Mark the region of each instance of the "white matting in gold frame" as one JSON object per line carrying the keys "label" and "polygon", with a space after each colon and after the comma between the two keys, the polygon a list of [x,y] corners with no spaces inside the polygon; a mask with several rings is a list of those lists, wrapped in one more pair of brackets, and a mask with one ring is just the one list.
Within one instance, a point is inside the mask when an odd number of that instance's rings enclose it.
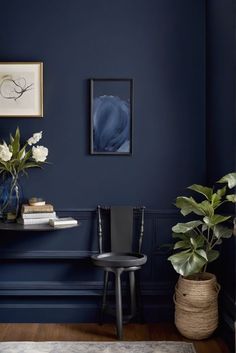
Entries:
{"label": "white matting in gold frame", "polygon": [[43,117],[43,62],[0,62],[0,117]]}

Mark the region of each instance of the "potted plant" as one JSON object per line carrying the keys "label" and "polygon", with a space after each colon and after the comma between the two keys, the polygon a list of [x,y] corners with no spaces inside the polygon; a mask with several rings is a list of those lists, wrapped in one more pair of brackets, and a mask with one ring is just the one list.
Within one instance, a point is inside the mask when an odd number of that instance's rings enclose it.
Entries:
{"label": "potted plant", "polygon": [[223,240],[231,237],[233,232],[232,222],[231,224],[232,216],[223,214],[220,211],[221,206],[227,203],[236,203],[236,195],[229,190],[236,186],[236,173],[230,173],[220,179],[213,188],[195,184],[187,188],[198,194],[201,199],[196,199],[192,197],[182,196],[177,197],[175,205],[180,211],[183,216],[194,215],[194,218],[185,223],[178,223],[172,227],[173,237],[176,241],[173,247],[174,253],[168,259],[173,266],[176,272],[180,274],[176,287],[174,299],[175,303],[175,323],[179,331],[186,337],[192,339],[203,339],[209,337],[218,326],[218,294],[220,287],[217,283],[215,275],[206,272],[208,264],[216,260],[219,256],[219,246]]}
{"label": "potted plant", "polygon": [[0,172],[1,176],[0,193],[0,217],[4,219],[4,221],[15,221],[19,212],[22,195],[21,189],[19,183],[19,177],[24,174],[27,175],[27,171],[31,168],[40,167],[45,163],[48,155],[48,149],[43,146],[34,146],[42,139],[42,131],[34,134],[22,146],[20,139],[20,130],[17,128],[14,136],[10,135],[10,140],[8,144],[4,141],[0,145]]}

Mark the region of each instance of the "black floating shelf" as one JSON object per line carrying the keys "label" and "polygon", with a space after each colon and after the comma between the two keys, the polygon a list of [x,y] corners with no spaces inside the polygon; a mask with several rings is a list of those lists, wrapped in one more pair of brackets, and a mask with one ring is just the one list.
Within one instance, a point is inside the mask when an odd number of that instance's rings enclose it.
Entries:
{"label": "black floating shelf", "polygon": [[78,227],[80,225],[79,223],[76,225],[71,225],[63,226],[53,227],[48,224],[28,225],[24,225],[16,223],[6,223],[0,222],[0,231],[24,231],[22,232],[29,231],[35,231],[39,232],[48,231],[55,231]]}

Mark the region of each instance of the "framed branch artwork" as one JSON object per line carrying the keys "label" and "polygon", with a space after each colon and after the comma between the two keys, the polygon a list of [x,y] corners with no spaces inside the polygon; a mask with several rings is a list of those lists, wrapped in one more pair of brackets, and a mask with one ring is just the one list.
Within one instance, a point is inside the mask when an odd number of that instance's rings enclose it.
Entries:
{"label": "framed branch artwork", "polygon": [[43,63],[39,62],[0,62],[0,117],[43,117]]}
{"label": "framed branch artwork", "polygon": [[101,79],[95,78],[97,79],[90,79],[90,153],[98,155],[132,155],[133,116],[133,79],[127,78],[119,78],[114,79],[110,78]]}

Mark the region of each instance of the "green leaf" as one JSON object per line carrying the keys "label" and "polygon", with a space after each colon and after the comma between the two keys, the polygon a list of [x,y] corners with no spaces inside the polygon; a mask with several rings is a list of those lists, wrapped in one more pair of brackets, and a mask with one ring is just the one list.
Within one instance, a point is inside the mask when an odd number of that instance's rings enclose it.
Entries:
{"label": "green leaf", "polygon": [[0,163],[0,165],[5,171],[10,172],[11,170],[11,164],[9,162],[5,162],[1,160]]}
{"label": "green leaf", "polygon": [[188,249],[190,248],[190,244],[189,241],[186,241],[182,240],[177,242],[176,242],[173,248],[174,250],[182,248],[184,249]]}
{"label": "green leaf", "polygon": [[233,229],[231,229],[221,225],[216,225],[214,228],[214,236],[219,239],[220,238],[229,238],[231,237],[233,233]]}
{"label": "green leaf", "polygon": [[194,184],[190,186],[189,185],[188,189],[195,191],[203,195],[209,200],[211,200],[212,195],[213,191],[213,189],[211,188],[196,184]]}
{"label": "green leaf", "polygon": [[183,251],[173,255],[168,258],[169,261],[171,261],[172,265],[177,273],[182,274],[180,275],[186,276],[191,275],[195,273],[199,273],[207,262],[206,258],[202,257],[204,256],[199,255],[199,251],[197,252],[193,250],[194,251]]}
{"label": "green leaf", "polygon": [[216,193],[215,192],[212,196],[212,205],[213,209],[216,209],[221,203],[221,198],[220,194]]}
{"label": "green leaf", "polygon": [[175,238],[183,240],[186,240],[187,238],[186,234],[177,233],[173,232],[172,235],[173,238],[175,239]]}
{"label": "green leaf", "polygon": [[31,157],[32,153],[31,149],[29,150],[25,153],[25,154],[24,158],[20,161],[20,164],[19,169],[22,170],[23,170],[26,163]]}
{"label": "green leaf", "polygon": [[188,236],[185,234],[177,233],[173,232],[172,235],[173,238],[178,238],[184,240],[188,239]]}
{"label": "green leaf", "polygon": [[11,153],[13,153],[13,149],[11,145],[9,143],[8,147]]}
{"label": "green leaf", "polygon": [[14,140],[13,136],[12,135],[11,133],[10,136],[10,143],[12,144]]}
{"label": "green leaf", "polygon": [[216,182],[219,183],[227,183],[229,188],[230,189],[236,186],[236,173],[230,173],[226,175]]}
{"label": "green leaf", "polygon": [[189,221],[191,222],[183,223],[178,223],[174,226],[172,227],[172,231],[176,233],[186,233],[197,227],[202,224],[203,224],[202,221]]}
{"label": "green leaf", "polygon": [[24,162],[28,160],[30,157],[31,159],[32,151],[30,150],[28,150],[25,155],[23,159]]}
{"label": "green leaf", "polygon": [[205,242],[205,237],[204,236],[199,234],[195,239],[195,240],[197,244],[197,248],[203,247]]}
{"label": "green leaf", "polygon": [[19,161],[21,160],[25,152],[26,144],[18,153],[17,158]]}
{"label": "green leaf", "polygon": [[4,160],[0,160],[0,164],[3,168],[7,169],[8,167],[8,163],[3,161]]}
{"label": "green leaf", "polygon": [[197,249],[197,243],[195,239],[191,237],[190,240],[190,242],[193,248],[196,249]]}
{"label": "green leaf", "polygon": [[205,214],[202,209],[196,201],[191,197],[179,196],[181,197],[177,197],[175,205],[177,207],[181,209],[181,213],[185,216],[193,212],[198,215],[205,215]]}
{"label": "green leaf", "polygon": [[168,260],[174,263],[181,263],[186,256],[190,256],[188,255],[191,254],[191,251],[187,250],[183,251],[182,251],[174,254],[169,257]]}
{"label": "green leaf", "polygon": [[226,199],[231,202],[234,203],[236,203],[236,194],[230,194],[226,196]]}
{"label": "green leaf", "polygon": [[207,261],[208,261],[207,255],[205,251],[206,250],[200,249],[198,249],[194,252],[197,252],[195,253],[202,257]]}
{"label": "green leaf", "polygon": [[209,216],[211,217],[214,213],[214,209],[210,202],[206,200],[205,200],[199,204],[199,206],[201,209],[204,215]]}
{"label": "green leaf", "polygon": [[212,262],[216,260],[219,256],[220,255],[219,251],[215,250],[209,250],[207,254],[208,262]]}
{"label": "green leaf", "polygon": [[230,218],[232,217],[230,216],[223,216],[216,214],[211,217],[207,217],[209,216],[204,217],[203,220],[208,227],[212,227],[220,223],[222,223],[229,219]]}
{"label": "green leaf", "polygon": [[15,134],[15,136],[13,142],[11,143],[13,154],[13,156],[16,156],[18,153],[20,149],[20,131],[18,127],[17,128]]}
{"label": "green leaf", "polygon": [[177,233],[173,232],[172,235],[172,236],[175,240],[176,238],[178,239],[185,240],[189,241],[189,240],[192,235],[193,238],[196,234],[192,229],[191,231],[184,233]]}
{"label": "green leaf", "polygon": [[184,234],[183,233],[184,237],[181,241],[177,241],[174,246],[174,248],[175,250],[180,248],[187,249],[197,249],[204,246],[205,239],[204,236],[200,235],[196,236],[196,235],[193,231],[193,236],[190,231],[190,235]]}
{"label": "green leaf", "polygon": [[34,168],[35,167],[42,168],[39,164],[32,162],[28,162],[30,163],[27,163],[24,165],[24,169],[29,168]]}
{"label": "green leaf", "polygon": [[226,191],[227,189],[225,185],[223,188],[217,190],[217,194],[221,199],[226,193]]}

